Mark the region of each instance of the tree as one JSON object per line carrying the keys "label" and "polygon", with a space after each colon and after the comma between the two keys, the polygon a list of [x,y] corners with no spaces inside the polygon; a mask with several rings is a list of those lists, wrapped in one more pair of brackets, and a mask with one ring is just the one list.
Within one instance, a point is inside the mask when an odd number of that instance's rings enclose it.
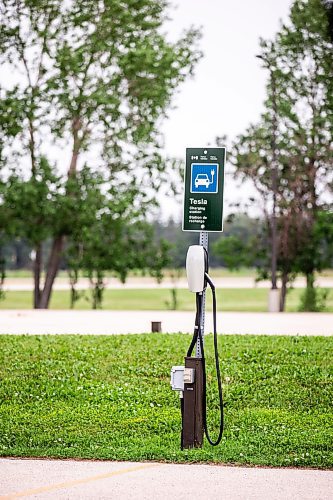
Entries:
{"label": "tree", "polygon": [[8,235],[12,237],[22,237],[35,249],[34,268],[34,307],[38,307],[41,293],[40,288],[42,252],[42,247],[41,243],[52,236],[59,226],[58,220],[63,220],[57,210],[59,206],[61,196],[59,190],[61,187],[61,179],[53,174],[52,170],[44,156],[34,163],[34,174],[26,180],[18,170],[11,172],[8,178],[0,183],[0,195],[3,203],[2,207],[6,214],[6,224],[5,229]]}
{"label": "tree", "polygon": [[[20,178],[38,179],[41,161],[52,167],[53,175],[62,175],[63,190],[61,200],[64,210],[73,204],[72,180],[77,176],[85,158],[93,156],[95,168],[106,173],[108,182],[115,189],[120,182],[135,183],[141,193],[158,188],[165,173],[165,164],[162,160],[159,148],[161,141],[159,125],[165,115],[175,89],[191,72],[200,55],[195,45],[199,33],[191,28],[175,43],[169,43],[160,31],[166,16],[167,3],[163,0],[103,0],[99,1],[81,0],[66,2],[59,0],[1,0],[0,66],[18,78],[7,88],[1,87],[0,112],[0,160],[5,181],[7,170],[22,165],[24,172]],[[44,286],[41,282],[43,236],[34,240],[36,258],[34,269],[35,291],[35,307],[48,308],[51,291],[65,245],[73,230],[66,218],[60,219],[55,210],[49,209],[55,216],[55,225],[51,235],[52,242]]]}
{"label": "tree", "polygon": [[241,239],[234,236],[227,236],[229,237],[222,238],[215,243],[213,247],[213,253],[223,259],[227,267],[232,270],[236,270],[242,267],[252,264],[249,253],[249,248]]}
{"label": "tree", "polygon": [[263,221],[259,219],[250,218],[247,214],[237,213],[239,214],[231,214],[226,218],[223,237],[219,237],[212,245],[212,253],[219,259],[219,263],[225,266],[231,270],[237,270],[242,267],[257,267],[262,265],[262,258],[260,250],[260,238],[263,233]]}
{"label": "tree", "polygon": [[75,284],[80,269],[90,280],[92,295],[92,305],[94,309],[101,307],[105,285],[105,272],[109,271],[125,282],[129,270],[139,270],[143,272],[148,272],[159,281],[162,277],[162,270],[169,262],[168,252],[169,246],[164,240],[154,241],[153,227],[144,220],[143,214],[145,213],[141,205],[139,210],[134,204],[139,200],[136,186],[131,188],[127,185],[122,186],[118,185],[117,190],[126,190],[121,197],[115,202],[113,190],[104,192],[103,201],[96,213],[93,232],[89,224],[84,224],[84,230],[74,234],[66,253],[72,282],[72,304],[77,297],[75,289]]}
{"label": "tree", "polygon": [[[243,178],[251,178],[259,196],[259,204],[263,211],[265,223],[260,224],[249,247],[252,251],[252,258],[259,264],[258,271],[258,279],[265,279],[269,278],[271,270],[270,240],[272,231],[272,219],[270,212],[272,201],[272,180],[270,167],[272,159],[271,135],[272,129],[269,114],[264,114],[259,124],[250,126],[246,133],[239,137],[233,151],[232,160],[236,167],[237,175]],[[284,310],[285,301],[288,283],[294,278],[293,268],[295,264],[295,259],[300,247],[300,236],[305,234],[303,220],[300,216],[302,205],[300,198],[302,191],[297,189],[297,183],[299,179],[298,170],[292,166],[296,163],[291,161],[291,153],[287,146],[288,141],[284,134],[280,132],[275,140],[278,153],[276,197],[276,211],[277,239],[276,244],[278,273],[282,283],[281,290],[280,311]]]}
{"label": "tree", "polygon": [[[267,214],[272,198],[271,168],[272,160],[272,133],[276,132],[275,143],[278,152],[277,173],[278,263],[282,275],[283,295],[288,281],[296,272],[304,273],[307,280],[307,289],[315,301],[314,284],[314,271],[322,269],[322,262],[319,257],[319,246],[316,242],[315,233],[316,224],[319,214],[329,208],[322,195],[327,193],[332,180],[333,162],[331,137],[333,129],[332,68],[332,43],[329,38],[328,19],[325,5],[319,0],[296,0],[292,6],[289,23],[283,26],[275,38],[274,43],[261,41],[262,56],[265,61],[270,60],[270,77],[265,111],[259,124],[250,127],[245,134],[238,138],[234,151],[234,160],[238,173],[253,180],[261,196]],[[275,132],[271,128],[273,113],[276,118]],[[311,304],[307,300],[308,308],[316,309],[315,303]],[[273,100],[273,82],[275,87]]]}
{"label": "tree", "polygon": [[290,146],[293,150],[293,157],[297,159],[298,185],[302,192],[302,216],[304,228],[303,232],[301,252],[302,257],[299,261],[303,265],[298,269],[305,274],[307,281],[307,291],[313,298],[312,304],[308,300],[308,309],[316,309],[314,286],[314,272],[321,269],[323,264],[318,255],[319,244],[313,244],[316,240],[315,232],[319,214],[327,207],[319,193],[327,191],[332,178],[333,157],[332,152],[333,114],[333,87],[332,42],[329,36],[329,23],[325,3],[319,0],[297,0],[291,10],[291,26],[283,26],[277,38],[280,52],[279,57],[280,71],[287,75],[287,79],[281,79],[281,92],[284,102],[290,105],[283,108],[283,124],[289,133]]}

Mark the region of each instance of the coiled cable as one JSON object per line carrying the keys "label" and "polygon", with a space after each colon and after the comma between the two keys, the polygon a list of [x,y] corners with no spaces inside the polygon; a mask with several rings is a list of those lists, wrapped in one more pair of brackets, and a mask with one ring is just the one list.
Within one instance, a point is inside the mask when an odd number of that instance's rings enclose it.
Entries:
{"label": "coiled cable", "polygon": [[219,401],[220,415],[219,433],[217,439],[213,441],[209,433],[207,421],[207,387],[206,364],[202,330],[201,325],[201,320],[203,305],[203,297],[202,292],[196,293],[196,315],[194,331],[192,339],[189,348],[187,352],[187,356],[190,357],[196,344],[198,339],[201,351],[202,358],[203,378],[203,399],[202,403],[203,409],[203,423],[205,434],[209,443],[213,446],[217,446],[221,441],[224,430],[224,419],[223,396],[221,377],[218,352],[217,331],[217,327],[216,316],[217,312],[216,301],[216,293],[215,286],[207,273],[205,273],[206,280],[210,287],[212,292],[213,312],[213,324],[214,346],[214,352]]}

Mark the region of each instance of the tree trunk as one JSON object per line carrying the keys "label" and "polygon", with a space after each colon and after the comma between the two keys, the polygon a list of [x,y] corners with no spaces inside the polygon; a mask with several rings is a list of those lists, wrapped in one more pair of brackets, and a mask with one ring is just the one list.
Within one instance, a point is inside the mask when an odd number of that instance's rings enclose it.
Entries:
{"label": "tree trunk", "polygon": [[74,309],[76,301],[78,300],[80,295],[76,288],[76,287],[78,280],[78,270],[76,269],[70,269],[69,267],[68,272],[71,292],[70,299],[70,309]]}
{"label": "tree trunk", "polygon": [[16,239],[14,243],[15,257],[15,269],[21,269],[25,265],[22,248],[22,242],[19,238],[17,241]]}
{"label": "tree trunk", "polygon": [[[53,242],[50,257],[48,262],[46,278],[43,290],[40,296],[39,307],[41,309],[47,309],[49,305],[53,284],[58,271],[65,240],[65,235],[61,234],[56,236]],[[76,172],[80,146],[83,139],[79,139],[78,134],[81,127],[81,121],[79,117],[76,117],[73,121],[72,125],[73,141],[73,148],[71,160],[68,172],[68,178],[74,176]]]}
{"label": "tree trunk", "polygon": [[40,278],[41,274],[42,258],[42,248],[41,244],[38,244],[35,248],[35,252],[36,252],[33,266],[34,282],[34,308],[37,309],[39,308],[40,296]]}
{"label": "tree trunk", "polygon": [[313,272],[306,274],[306,285],[308,289],[313,289],[314,287],[314,280],[315,282],[314,274]]}
{"label": "tree trunk", "polygon": [[307,272],[306,275],[306,288],[304,291],[301,301],[301,311],[313,312],[317,311],[317,296],[315,287],[315,283],[314,272]]}
{"label": "tree trunk", "polygon": [[281,296],[280,294],[280,312],[284,312],[285,308],[286,297],[287,293],[288,275],[288,273],[283,272],[282,275]]}
{"label": "tree trunk", "polygon": [[65,237],[62,235],[58,235],[53,241],[50,258],[48,264],[47,273],[43,290],[40,297],[39,308],[42,309],[46,309],[48,308],[54,281],[57,274],[64,244]]}
{"label": "tree trunk", "polygon": [[92,286],[92,309],[95,309],[102,308],[103,296],[105,286],[104,279],[104,275],[103,271],[96,271],[96,279],[94,276],[94,271],[91,271],[89,278],[90,282]]}

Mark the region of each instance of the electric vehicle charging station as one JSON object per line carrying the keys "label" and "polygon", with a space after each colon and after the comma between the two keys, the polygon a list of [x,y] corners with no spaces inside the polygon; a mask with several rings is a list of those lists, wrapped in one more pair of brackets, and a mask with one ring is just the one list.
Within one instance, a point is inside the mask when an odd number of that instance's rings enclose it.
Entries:
{"label": "electric vehicle charging station", "polygon": [[[208,232],[223,232],[223,203],[224,175],[226,148],[187,148],[184,187],[183,220],[183,231],[190,231],[199,232],[199,244],[190,246],[187,253],[186,264],[186,271],[189,291],[196,294],[196,311],[194,332],[183,366],[173,366],[171,370],[171,385],[172,389],[179,392],[182,418],[181,449],[202,447],[204,434],[211,445],[218,445],[222,439],[224,423],[222,387],[218,355],[216,313],[216,302],[215,287],[208,273],[209,268],[208,249]],[[205,307],[207,284],[211,287],[213,302],[214,346],[215,356],[215,363],[218,387],[220,414],[220,427],[217,439],[213,441],[208,433],[206,398],[206,366],[204,346]],[[191,355],[195,348],[195,356]]]}

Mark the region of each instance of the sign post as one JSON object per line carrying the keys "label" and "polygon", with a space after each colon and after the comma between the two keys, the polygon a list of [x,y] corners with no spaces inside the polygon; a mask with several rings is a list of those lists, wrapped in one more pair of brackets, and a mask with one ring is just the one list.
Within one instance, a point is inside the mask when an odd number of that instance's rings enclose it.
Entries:
{"label": "sign post", "polygon": [[[200,232],[199,244],[203,246],[208,254],[208,232],[223,232],[223,206],[224,176],[226,148],[186,148],[186,158],[184,195],[183,212],[183,231]],[[200,320],[200,324],[202,335],[204,335],[205,309],[206,292],[204,290],[202,313]],[[201,357],[201,350],[199,338],[196,347],[196,357]]]}
{"label": "sign post", "polygon": [[[181,448],[202,447],[205,432],[208,442],[214,446],[218,445],[221,441],[223,433],[223,404],[222,387],[217,348],[216,305],[215,287],[208,273],[208,232],[223,232],[223,199],[225,156],[226,152],[225,148],[187,148],[186,153],[185,182],[183,212],[183,231],[200,232],[199,245],[190,245],[186,260],[186,270],[190,292],[196,293],[196,316],[193,337],[186,356],[184,366],[173,366],[171,372],[171,381],[172,389],[179,391],[181,400],[182,418]],[[211,288],[213,301],[214,346],[215,352],[216,371],[219,394],[220,418],[220,429],[218,437],[214,442],[210,437],[207,426],[206,375],[206,366],[203,340],[205,317],[205,298],[207,282]],[[192,357],[193,348],[196,347],[196,356]]]}

